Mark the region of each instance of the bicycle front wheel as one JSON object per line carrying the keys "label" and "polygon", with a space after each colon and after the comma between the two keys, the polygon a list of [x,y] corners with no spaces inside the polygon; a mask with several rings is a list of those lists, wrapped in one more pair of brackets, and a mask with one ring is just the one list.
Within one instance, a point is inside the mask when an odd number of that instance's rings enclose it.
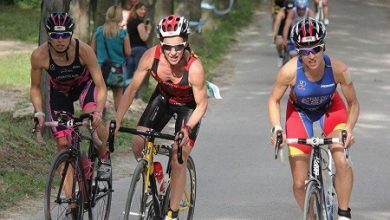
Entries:
{"label": "bicycle front wheel", "polygon": [[75,158],[70,151],[66,150],[60,152],[53,160],[50,171],[45,190],[45,196],[44,207],[45,219],[49,220],[56,219],[82,219],[83,215],[83,205],[84,201],[81,180],[79,182],[76,174],[79,167],[75,165]]}
{"label": "bicycle front wheel", "polygon": [[309,182],[306,187],[306,191],[304,207],[304,215],[303,220],[310,220],[314,219],[319,220],[325,220],[323,216],[323,209],[321,203],[320,188],[319,190],[318,184],[314,181],[309,181]]}
{"label": "bicycle front wheel", "polygon": [[142,159],[137,165],[136,169],[134,171],[130,185],[127,198],[125,210],[124,215],[124,220],[139,220],[144,219],[147,214],[147,207],[151,207],[152,200],[152,196],[148,194],[148,192],[145,193],[144,186],[145,177],[146,161]]}
{"label": "bicycle front wheel", "polygon": [[[111,205],[112,195],[113,190],[112,189],[112,172],[109,177],[110,178],[104,179],[102,179],[97,176],[97,169],[99,161],[99,159],[95,158],[94,166],[95,168],[93,173],[92,182],[92,202],[91,200],[92,205],[91,209],[93,218],[91,219],[98,220],[108,220],[109,218]],[[108,159],[111,160],[110,158]]]}
{"label": "bicycle front wheel", "polygon": [[[187,161],[186,183],[183,195],[181,201],[180,199],[179,208],[179,218],[177,219],[181,219],[192,220],[193,218],[195,208],[196,194],[196,174],[195,165],[193,160],[191,156],[190,155]],[[168,212],[170,197],[171,185],[169,185],[166,194],[164,201],[164,213]]]}

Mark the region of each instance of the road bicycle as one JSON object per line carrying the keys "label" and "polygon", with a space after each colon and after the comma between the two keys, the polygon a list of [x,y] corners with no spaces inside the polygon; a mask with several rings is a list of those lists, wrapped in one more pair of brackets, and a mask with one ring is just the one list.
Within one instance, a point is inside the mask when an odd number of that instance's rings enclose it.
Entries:
{"label": "road bicycle", "polygon": [[[97,174],[97,168],[100,162],[96,145],[101,143],[96,133],[92,127],[92,114],[83,114],[78,117],[66,112],[58,112],[58,121],[45,122],[45,126],[54,127],[65,127],[71,131],[69,147],[59,152],[52,161],[45,189],[44,206],[44,211],[45,219],[49,220],[54,219],[71,219],[76,220],[83,219],[86,212],[90,220],[108,220],[109,218],[112,195],[112,173],[107,179],[100,178]],[[114,149],[112,139],[114,130],[110,127],[110,131],[109,148],[112,153]],[[90,135],[84,135],[79,128],[82,126],[87,127]],[[84,144],[88,145],[86,155],[83,155],[82,148]],[[38,120],[36,117],[33,132],[35,132],[38,124]]]}
{"label": "road bicycle", "polygon": [[[138,135],[145,137],[145,143],[142,156],[139,160],[133,174],[128,193],[124,215],[124,220],[133,219],[163,219],[169,208],[171,185],[170,186],[171,160],[173,153],[173,149],[171,145],[162,144],[160,145],[155,144],[155,138],[175,141],[175,136],[158,132],[151,129],[146,131],[142,131],[132,128],[121,127],[118,131]],[[195,165],[193,160],[190,155],[187,160],[186,185],[180,204],[179,211],[179,219],[183,219],[192,220],[194,214],[196,195],[196,174]],[[155,177],[155,171],[154,162],[157,161],[155,155],[159,154],[168,159],[164,176],[168,179],[164,182],[168,185],[165,186],[166,190],[161,192],[157,185],[157,181]],[[183,163],[182,154],[182,148],[178,147],[177,154],[179,163]],[[183,133],[179,131],[179,140],[176,140],[176,145],[180,143]]]}
{"label": "road bicycle", "polygon": [[[313,149],[311,153],[310,162],[310,168],[308,174],[308,180],[305,181],[306,188],[304,208],[304,220],[312,219],[323,220],[336,220],[337,218],[338,203],[337,196],[334,185],[335,170],[334,169],[334,163],[331,152],[326,145],[333,144],[344,144],[347,136],[346,130],[342,130],[342,139],[340,142],[339,138],[321,138],[317,137],[307,138],[288,138],[286,141],[287,144],[304,144],[311,145]],[[277,159],[279,148],[282,142],[282,132],[278,130],[277,135],[275,153],[275,159]],[[348,148],[344,149],[347,160],[349,156]]]}

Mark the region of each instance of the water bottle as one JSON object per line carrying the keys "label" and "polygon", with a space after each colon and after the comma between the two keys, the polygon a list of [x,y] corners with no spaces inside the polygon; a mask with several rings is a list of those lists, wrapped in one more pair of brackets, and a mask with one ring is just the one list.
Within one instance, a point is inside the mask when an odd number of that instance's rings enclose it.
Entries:
{"label": "water bottle", "polygon": [[156,179],[158,194],[160,195],[164,195],[166,191],[168,180],[169,179],[166,174],[164,177],[164,175],[163,168],[160,162],[156,161],[153,163],[154,167],[154,174]]}
{"label": "water bottle", "polygon": [[329,220],[333,220],[334,215],[333,210],[334,212],[334,208],[333,199],[334,199],[332,191],[332,187],[329,187],[327,191],[326,201],[326,205],[327,211],[329,218]]}

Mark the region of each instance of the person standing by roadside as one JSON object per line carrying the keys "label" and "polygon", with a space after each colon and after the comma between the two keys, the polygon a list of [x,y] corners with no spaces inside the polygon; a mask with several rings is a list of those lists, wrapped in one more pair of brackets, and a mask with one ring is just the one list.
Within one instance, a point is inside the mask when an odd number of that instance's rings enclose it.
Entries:
{"label": "person standing by roadside", "polygon": [[106,20],[103,26],[98,27],[92,39],[91,45],[97,54],[97,59],[100,66],[108,59],[110,60],[113,67],[106,77],[104,75],[106,85],[112,89],[114,101],[115,110],[117,110],[119,101],[121,98],[124,90],[125,82],[125,73],[126,69],[125,66],[126,56],[131,56],[131,49],[129,37],[127,31],[123,29],[120,29],[119,25],[122,19],[122,7],[115,5],[109,8],[106,13]]}
{"label": "person standing by roadside", "polygon": [[120,22],[120,27],[123,29],[127,29],[127,22],[129,18],[130,14],[131,11],[136,4],[140,2],[140,0],[124,0],[124,1],[122,5],[122,14],[123,18],[121,24]]}
{"label": "person standing by roadside", "polygon": [[151,32],[151,26],[148,20],[145,20],[146,14],[147,13],[146,8],[144,4],[140,2],[134,6],[132,11],[131,11],[129,19],[127,25],[127,30],[130,38],[130,42],[132,49],[132,55],[127,58],[127,71],[126,84],[127,86],[130,82],[141,58],[144,53],[148,48],[147,41]]}

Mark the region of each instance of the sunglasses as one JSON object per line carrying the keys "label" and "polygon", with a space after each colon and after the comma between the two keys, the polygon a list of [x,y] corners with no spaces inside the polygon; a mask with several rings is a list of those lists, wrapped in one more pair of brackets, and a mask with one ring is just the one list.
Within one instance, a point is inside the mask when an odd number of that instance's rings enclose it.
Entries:
{"label": "sunglasses", "polygon": [[179,44],[173,45],[168,44],[164,43],[161,43],[162,49],[165,51],[171,51],[174,47],[175,51],[180,51],[184,50],[186,46],[186,42],[184,42]]}
{"label": "sunglasses", "polygon": [[65,39],[69,38],[72,34],[72,32],[50,32],[49,35],[50,38],[54,39],[58,39],[60,38]]}
{"label": "sunglasses", "polygon": [[315,55],[316,54],[323,50],[324,46],[323,44],[321,45],[319,45],[315,47],[309,48],[298,48],[296,49],[298,54],[301,56],[308,56],[310,53]]}

